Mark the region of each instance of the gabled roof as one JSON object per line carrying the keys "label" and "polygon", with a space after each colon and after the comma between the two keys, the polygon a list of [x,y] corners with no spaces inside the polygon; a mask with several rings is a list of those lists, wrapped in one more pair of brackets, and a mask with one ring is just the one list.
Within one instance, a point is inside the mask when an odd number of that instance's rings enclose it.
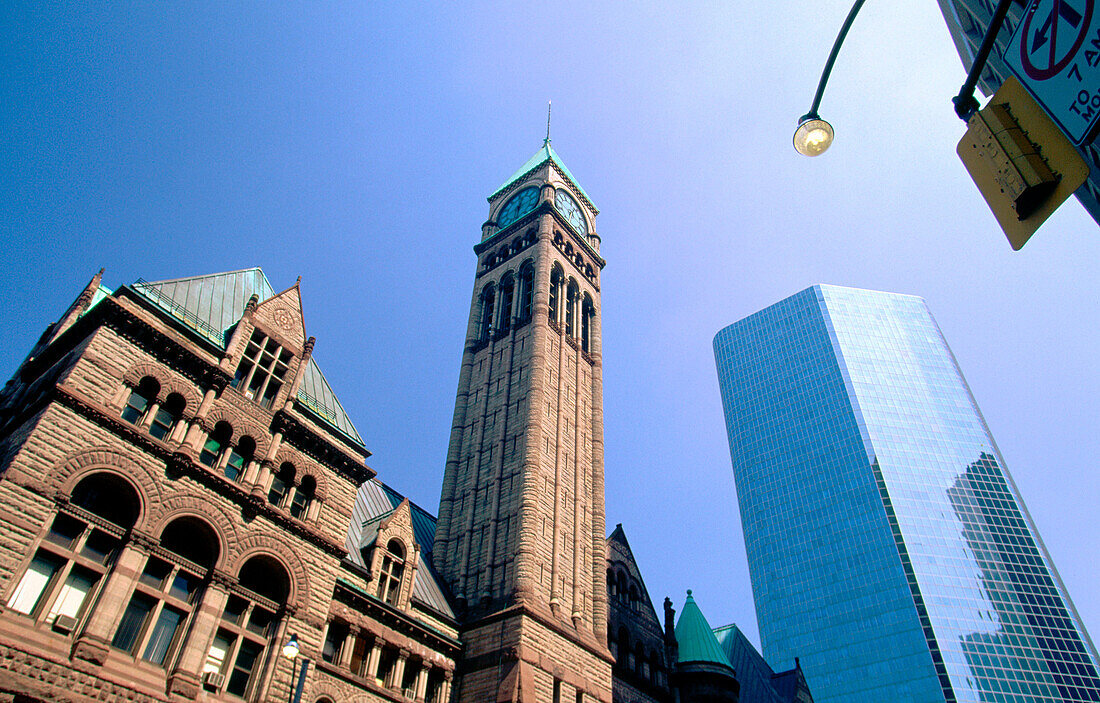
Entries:
{"label": "gabled roof", "polygon": [[773,673],[770,667],[736,625],[732,624],[716,629],[714,633],[719,644],[726,655],[729,663],[737,673],[738,680],[741,686],[740,695],[742,700],[763,703],[783,703],[791,698],[785,698],[778,694],[774,687]]}
{"label": "gabled roof", "polygon": [[730,662],[716,639],[715,635],[692,596],[692,591],[688,589],[686,600],[675,628],[675,634],[678,646],[680,662],[705,662],[730,667]]}
{"label": "gabled roof", "polygon": [[[225,350],[232,329],[242,317],[249,298],[255,293],[261,303],[277,294],[259,267],[243,270],[150,282],[140,280],[129,286],[132,290],[192,331],[220,348]],[[363,441],[320,369],[314,355],[310,361],[297,394],[300,408],[304,408],[329,428],[344,436],[358,446],[365,448]]]}
{"label": "gabled roof", "polygon": [[598,210],[588,195],[580,185],[561,159],[551,147],[550,140],[546,139],[540,149],[522,166],[487,198],[491,201],[515,183],[521,180],[529,173],[549,161],[553,163],[588,202],[594,210]]}
{"label": "gabled roof", "polygon": [[[353,509],[351,525],[344,544],[349,554],[348,560],[361,567],[366,568],[359,548],[363,543],[377,534],[379,523],[402,503],[404,497],[375,477],[360,486]],[[414,538],[420,547],[420,557],[413,586],[412,597],[433,610],[453,619],[455,615],[446,594],[442,579],[435,571],[432,565],[431,554],[434,543],[436,521],[435,517],[410,501],[409,506],[412,519]]]}

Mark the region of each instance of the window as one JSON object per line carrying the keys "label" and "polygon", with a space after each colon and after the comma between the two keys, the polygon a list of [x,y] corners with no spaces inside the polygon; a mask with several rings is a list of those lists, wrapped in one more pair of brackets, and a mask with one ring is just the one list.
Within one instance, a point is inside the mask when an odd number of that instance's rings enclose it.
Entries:
{"label": "window", "polygon": [[186,401],[181,394],[174,393],[168,396],[164,404],[157,408],[149,428],[149,434],[162,441],[167,441],[180,418],[186,406]]}
{"label": "window", "polygon": [[262,407],[271,408],[285,380],[289,364],[293,357],[292,353],[258,330],[254,330],[246,348],[231,385],[245,394],[247,398],[259,402]]}
{"label": "window", "polygon": [[268,492],[268,502],[274,506],[288,509],[293,517],[304,520],[308,517],[309,508],[315,498],[316,488],[316,479],[312,476],[307,475],[302,478],[300,483],[296,483],[297,471],[291,462],[284,462],[277,473],[273,476],[270,488]]}
{"label": "window", "polygon": [[131,393],[122,411],[121,416],[124,420],[133,424],[139,424],[151,404],[156,399],[161,385],[155,379],[147,376],[142,379],[137,387]]}
{"label": "window", "polygon": [[290,512],[293,517],[300,519],[305,519],[316,489],[316,480],[311,476],[306,475],[302,480],[300,484],[293,492],[290,504]]}
{"label": "window", "polygon": [[323,661],[330,663],[336,662],[339,658],[341,651],[346,644],[349,633],[349,627],[347,623],[337,620],[335,620],[330,623],[327,631],[325,641],[321,653],[321,657]]}
{"label": "window", "polygon": [[183,517],[172,521],[164,530],[161,537],[162,556],[149,556],[112,641],[114,647],[128,652],[150,663],[167,668],[178,650],[186,628],[185,624],[200,601],[205,580],[220,554],[220,543],[212,528],[199,518]]}
{"label": "window", "polygon": [[510,272],[501,283],[500,298],[500,316],[498,329],[503,333],[511,329],[511,320],[513,313],[514,289],[514,281]]}
{"label": "window", "polygon": [[391,539],[387,545],[383,556],[376,593],[377,597],[389,604],[393,605],[397,604],[404,567],[405,551],[401,543],[395,539]]}
{"label": "window", "polygon": [[[242,567],[238,576],[239,588],[233,589],[221,617],[221,625],[208,653],[203,672],[211,671],[226,674],[221,691],[245,698],[255,685],[264,653],[278,630],[277,626],[283,614],[282,609],[290,594],[289,577],[285,568],[274,558],[264,555],[251,557]],[[219,691],[218,687],[207,684],[207,690]]]}
{"label": "window", "polygon": [[495,290],[491,283],[485,289],[481,297],[481,315],[479,337],[480,340],[487,340],[493,331],[492,325],[495,306]]}
{"label": "window", "polygon": [[559,312],[563,274],[561,268],[555,265],[551,273],[550,281],[549,302],[549,308],[548,317],[550,322],[557,323],[559,318]]}
{"label": "window", "polygon": [[236,446],[230,449],[224,470],[224,474],[230,481],[239,481],[248,463],[253,459],[256,448],[255,440],[247,436],[243,436],[238,442]]}
{"label": "window", "polygon": [[568,285],[565,312],[565,333],[569,336],[576,336],[575,325],[575,315],[579,293],[576,281],[570,280]]}
{"label": "window", "polygon": [[75,488],[69,504],[55,515],[39,546],[7,602],[8,609],[44,623],[62,634],[75,633],[88,614],[96,591],[106,578],[126,531],[135,523],[140,511],[140,499],[130,484],[117,475],[104,472],[85,477]]}
{"label": "window", "polygon": [[592,321],[595,313],[593,303],[591,297],[586,293],[583,298],[581,324],[581,346],[583,351],[590,352],[590,345]]}
{"label": "window", "polygon": [[277,507],[282,506],[289,492],[293,489],[296,473],[295,467],[290,462],[284,462],[280,467],[279,471],[273,476],[271,486],[268,493],[268,502]]}
{"label": "window", "polygon": [[226,422],[220,420],[215,426],[204,444],[199,456],[199,462],[213,469],[219,464],[225,448],[229,446],[232,435],[232,427]]}
{"label": "window", "polygon": [[534,272],[533,267],[530,263],[526,263],[521,267],[519,275],[518,322],[526,322],[530,320],[532,314],[533,280]]}

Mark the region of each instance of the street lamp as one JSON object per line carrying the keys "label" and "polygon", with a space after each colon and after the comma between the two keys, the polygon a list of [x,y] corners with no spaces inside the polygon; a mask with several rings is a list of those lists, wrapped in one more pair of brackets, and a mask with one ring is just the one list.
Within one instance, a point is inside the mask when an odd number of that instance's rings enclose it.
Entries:
{"label": "street lamp", "polygon": [[281,652],[282,656],[290,660],[292,668],[292,673],[289,703],[299,703],[301,699],[304,686],[306,673],[310,660],[303,657],[301,667],[296,669],[295,664],[300,652],[300,646],[296,634],[291,634],[289,641],[283,646]]}
{"label": "street lamp", "polygon": [[[817,156],[826,151],[833,141],[834,133],[832,126],[820,117],[817,112],[823,93],[839,51],[854,20],[866,0],[855,0],[835,41],[821,76],[810,110],[800,118],[793,139],[794,149],[805,156]],[[968,121],[980,105],[974,97],[974,89],[994,44],[997,35],[1006,17],[1010,6],[1014,0],[999,0],[981,46],[975,57],[967,77],[957,96],[953,98],[956,114],[964,121]]]}

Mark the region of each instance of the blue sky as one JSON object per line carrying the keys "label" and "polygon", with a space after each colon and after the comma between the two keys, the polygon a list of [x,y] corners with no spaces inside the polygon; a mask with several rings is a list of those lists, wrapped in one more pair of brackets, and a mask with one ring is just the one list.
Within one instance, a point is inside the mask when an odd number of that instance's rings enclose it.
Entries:
{"label": "blue sky", "polygon": [[0,373],[9,377],[46,324],[57,318],[101,265],[108,285],[261,266],[279,290],[302,274],[307,330],[319,339],[315,354],[367,443],[380,477],[430,510],[436,510],[475,265],[472,247],[488,214],[486,198],[542,144],[547,99],[554,99],[553,145],[602,212],[596,223],[608,264],[603,276],[607,523],[623,523],[656,605],[691,588],[712,626],[735,621],[755,638],[756,625],[710,343],[717,329],[816,282],[922,294],[942,326],[1087,627],[1100,622],[1092,559],[1100,544],[1092,517],[1100,500],[1096,304],[1100,297],[1098,227],[1074,200],[1062,207],[1021,252],[1012,252],[954,152],[964,129],[950,105],[965,75],[935,3],[868,3],[852,29],[820,109],[838,131],[833,149],[815,160],[800,157],[789,146],[795,121],[808,107],[847,2],[593,3],[562,1],[553,3],[318,3],[58,4],[4,3],[0,10],[0,232],[3,243]]}

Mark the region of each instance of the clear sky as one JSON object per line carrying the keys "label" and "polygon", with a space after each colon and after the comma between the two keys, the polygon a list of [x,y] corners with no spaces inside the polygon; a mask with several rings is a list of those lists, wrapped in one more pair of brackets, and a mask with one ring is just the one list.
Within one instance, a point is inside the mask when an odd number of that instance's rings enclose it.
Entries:
{"label": "clear sky", "polygon": [[548,99],[553,99],[553,146],[601,210],[596,227],[602,238],[607,524],[623,523],[657,608],[666,594],[680,606],[689,587],[713,626],[735,621],[755,639],[756,627],[711,347],[717,329],[817,282],[922,294],[945,332],[1086,626],[1100,627],[1100,593],[1096,587],[1100,383],[1096,372],[1099,230],[1075,200],[1062,207],[1021,252],[1012,252],[954,152],[964,128],[950,106],[965,75],[934,1],[868,3],[852,28],[820,110],[838,131],[831,151],[811,161],[790,148],[795,120],[808,109],[821,68],[849,6],[846,1],[597,3],[561,0],[551,3],[109,3],[0,3],[0,296],[0,376],[9,377],[45,326],[60,315],[100,266],[108,286],[260,266],[279,290],[302,275],[307,331],[318,339],[315,355],[373,453],[369,462],[381,478],[432,512],[437,508],[479,239],[488,196],[542,144]]}

